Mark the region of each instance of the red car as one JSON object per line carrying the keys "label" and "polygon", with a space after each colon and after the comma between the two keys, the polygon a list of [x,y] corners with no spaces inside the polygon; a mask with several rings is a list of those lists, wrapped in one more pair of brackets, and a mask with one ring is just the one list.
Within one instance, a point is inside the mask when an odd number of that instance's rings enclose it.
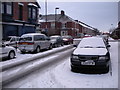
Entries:
{"label": "red car", "polygon": [[62,36],[64,43],[65,44],[73,44],[73,37],[68,35],[66,36]]}

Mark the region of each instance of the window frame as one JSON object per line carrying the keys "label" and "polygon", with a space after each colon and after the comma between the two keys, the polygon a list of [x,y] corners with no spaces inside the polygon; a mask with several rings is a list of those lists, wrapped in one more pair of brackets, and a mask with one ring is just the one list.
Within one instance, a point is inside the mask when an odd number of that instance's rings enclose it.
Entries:
{"label": "window frame", "polygon": [[12,10],[13,11],[12,5],[13,7],[12,2],[6,2],[6,14],[11,15],[13,14]]}
{"label": "window frame", "polygon": [[[1,14],[12,15],[13,15],[13,2],[2,2],[1,7]],[[10,12],[9,10],[10,8]],[[11,7],[8,7],[9,6]]]}
{"label": "window frame", "polygon": [[[37,8],[33,6],[28,6],[28,19],[33,19],[33,20],[37,20]],[[33,11],[35,12],[33,13]],[[34,11],[35,10],[35,11]]]}
{"label": "window frame", "polygon": [[[23,6],[19,4],[18,7],[19,5],[19,17],[18,15],[19,20],[23,20]],[[21,12],[20,10],[21,7]],[[21,13],[21,14],[20,15],[20,13]]]}
{"label": "window frame", "polygon": [[5,12],[5,5],[2,1],[1,3],[1,14],[4,14]]}

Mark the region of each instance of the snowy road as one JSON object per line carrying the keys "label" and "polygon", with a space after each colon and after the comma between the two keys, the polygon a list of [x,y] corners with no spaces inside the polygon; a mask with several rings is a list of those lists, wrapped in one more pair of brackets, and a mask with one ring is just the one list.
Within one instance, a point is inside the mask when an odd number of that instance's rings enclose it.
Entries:
{"label": "snowy road", "polygon": [[[110,51],[111,55],[112,71],[112,76],[110,73],[104,74],[87,74],[75,73],[70,71],[70,56],[66,55],[63,59],[63,60],[53,65],[50,65],[48,69],[48,67],[41,70],[41,69],[36,71],[29,75],[21,78],[18,80],[10,84],[5,86],[5,87],[16,88],[118,88],[118,47],[120,48],[118,45],[118,42],[110,42],[111,46]],[[58,54],[60,55],[64,54],[62,53],[63,54]]]}

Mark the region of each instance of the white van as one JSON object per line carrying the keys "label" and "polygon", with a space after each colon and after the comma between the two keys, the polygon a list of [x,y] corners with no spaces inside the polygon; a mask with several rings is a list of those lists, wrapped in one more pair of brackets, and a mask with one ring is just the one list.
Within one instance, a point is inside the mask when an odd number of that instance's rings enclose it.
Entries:
{"label": "white van", "polygon": [[41,49],[51,49],[52,47],[52,43],[51,43],[49,38],[45,35],[40,33],[30,33],[22,35],[19,41],[18,46],[19,50],[23,53],[28,52],[36,52],[36,53],[40,52]]}

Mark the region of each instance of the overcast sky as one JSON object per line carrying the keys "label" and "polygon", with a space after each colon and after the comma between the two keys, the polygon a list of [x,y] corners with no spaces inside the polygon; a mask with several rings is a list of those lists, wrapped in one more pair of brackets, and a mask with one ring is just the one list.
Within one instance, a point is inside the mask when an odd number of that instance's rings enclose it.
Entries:
{"label": "overcast sky", "polygon": [[[109,28],[117,27],[118,19],[118,3],[116,2],[110,1],[112,2],[75,2],[77,1],[73,2],[59,2],[56,1],[52,2],[47,2],[47,14],[55,14],[55,7],[59,7],[59,9],[57,11],[58,14],[60,14],[60,11],[63,10],[64,10],[66,15],[76,20],[82,21],[83,22],[93,27],[98,29],[99,30],[104,31],[108,31],[111,29]],[[40,12],[40,14],[45,14],[45,2],[41,1],[39,1],[41,7]]]}

